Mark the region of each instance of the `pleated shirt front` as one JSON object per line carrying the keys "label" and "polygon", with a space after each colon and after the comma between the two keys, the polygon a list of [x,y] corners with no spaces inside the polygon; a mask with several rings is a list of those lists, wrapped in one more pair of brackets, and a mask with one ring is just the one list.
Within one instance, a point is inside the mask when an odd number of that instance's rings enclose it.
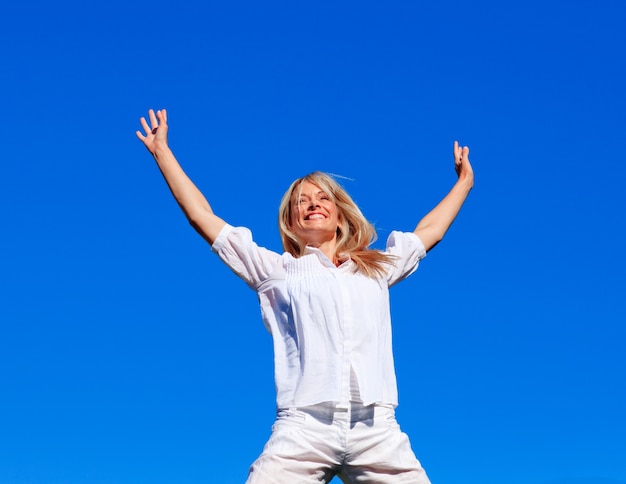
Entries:
{"label": "pleated shirt front", "polygon": [[361,401],[366,405],[375,403],[397,405],[396,379],[393,360],[391,325],[388,288],[412,273],[426,254],[423,244],[414,233],[392,232],[387,241],[386,252],[395,256],[393,265],[387,265],[384,275],[378,278],[371,278],[354,271],[354,263],[349,259],[337,268],[319,249],[307,247],[304,255],[297,258],[288,253],[279,254],[258,246],[247,228],[225,225],[211,247],[229,267],[257,293],[265,326],[272,336],[274,349],[274,366],[278,408],[299,407],[328,402],[341,406],[347,406],[351,400],[350,381],[355,379]]}

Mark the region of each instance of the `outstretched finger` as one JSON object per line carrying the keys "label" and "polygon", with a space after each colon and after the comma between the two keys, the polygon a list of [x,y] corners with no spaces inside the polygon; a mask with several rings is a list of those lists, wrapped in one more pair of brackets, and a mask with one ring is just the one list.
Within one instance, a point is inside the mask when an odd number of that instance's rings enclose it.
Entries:
{"label": "outstretched finger", "polygon": [[149,111],[150,123],[152,128],[151,131],[158,127],[158,123],[157,118],[153,109],[150,109]]}
{"label": "outstretched finger", "polygon": [[140,122],[146,134],[150,133],[152,131],[148,124],[148,123],[144,117],[140,117]]}
{"label": "outstretched finger", "polygon": [[167,123],[167,113],[165,109],[162,109],[157,112],[157,113],[159,120],[162,123]]}
{"label": "outstretched finger", "polygon": [[136,136],[138,137],[140,141],[145,142],[146,138],[142,132],[138,130],[136,132]]}
{"label": "outstretched finger", "polygon": [[454,159],[456,164],[461,163],[463,150],[462,149],[459,145],[458,141],[454,141]]}

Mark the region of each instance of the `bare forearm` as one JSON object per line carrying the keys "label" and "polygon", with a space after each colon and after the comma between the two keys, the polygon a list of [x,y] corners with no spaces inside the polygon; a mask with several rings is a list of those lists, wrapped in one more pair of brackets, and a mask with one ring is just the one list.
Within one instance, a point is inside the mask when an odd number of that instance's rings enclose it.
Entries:
{"label": "bare forearm", "polygon": [[209,202],[184,171],[176,159],[170,148],[166,146],[155,151],[154,158],[172,194],[191,225],[207,241],[212,244],[225,223],[214,214]]}
{"label": "bare forearm", "polygon": [[151,109],[149,113],[150,124],[144,117],[139,119],[144,132],[138,130],[135,134],[153,156],[171,192],[190,223],[206,241],[212,244],[225,224],[225,222],[214,214],[207,200],[183,170],[169,147],[167,140],[168,127],[167,122],[167,114],[164,109],[155,112]]}
{"label": "bare forearm", "polygon": [[154,155],[155,160],[172,194],[180,206],[187,217],[190,218],[190,214],[200,211],[213,212],[208,202],[204,196],[183,170],[170,148],[166,146],[162,148],[157,149]]}
{"label": "bare forearm", "polygon": [[421,219],[416,228],[415,232],[420,238],[424,244],[427,251],[434,247],[437,243],[441,241],[458,214],[470,191],[473,185],[473,180],[467,179],[463,180],[459,179],[447,195],[425,216]]}
{"label": "bare forearm", "polygon": [[455,170],[458,177],[457,181],[450,191],[439,204],[424,217],[418,224],[414,232],[420,237],[427,251],[434,247],[439,242],[440,242],[458,214],[469,193],[473,186],[474,180],[473,170],[469,160],[469,146],[461,147],[456,140],[453,149],[455,164]]}

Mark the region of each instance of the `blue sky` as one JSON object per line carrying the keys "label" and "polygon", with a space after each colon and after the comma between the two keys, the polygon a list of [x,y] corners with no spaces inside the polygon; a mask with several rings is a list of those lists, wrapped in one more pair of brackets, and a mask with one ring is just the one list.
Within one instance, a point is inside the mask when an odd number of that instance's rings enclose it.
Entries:
{"label": "blue sky", "polygon": [[395,354],[400,394],[398,418],[434,484],[626,484],[625,236],[624,151],[626,7],[621,1],[263,2],[28,2],[4,4],[0,17],[2,112],[0,119],[3,161],[0,323],[0,484],[80,484],[241,483],[269,435],[274,409],[271,339],[262,325],[255,295],[222,264],[185,221],[152,160],[134,134],[148,108],[168,108],[171,147],[218,213],[232,224],[250,226],[260,244],[280,251],[275,218],[280,197],[293,179],[318,168],[346,177],[344,184],[379,231],[379,248],[391,230],[410,230],[454,183],[452,141],[469,145],[477,183],[446,239],[428,255],[416,274],[391,290]]}

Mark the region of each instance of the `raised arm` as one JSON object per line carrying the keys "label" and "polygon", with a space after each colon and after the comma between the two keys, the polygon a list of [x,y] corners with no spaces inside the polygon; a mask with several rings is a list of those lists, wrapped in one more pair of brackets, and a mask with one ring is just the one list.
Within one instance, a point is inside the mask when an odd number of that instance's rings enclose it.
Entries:
{"label": "raised arm", "polygon": [[149,123],[143,116],[140,120],[144,133],[138,130],[136,134],[153,156],[172,194],[192,226],[206,241],[212,244],[223,227],[226,223],[214,214],[208,202],[204,196],[182,169],[168,145],[167,136],[168,129],[166,112],[164,109],[156,112],[149,110]]}
{"label": "raised arm", "polygon": [[418,235],[424,244],[427,251],[431,249],[439,242],[440,242],[456,217],[469,193],[473,186],[474,178],[473,171],[469,159],[469,147],[460,147],[456,141],[454,143],[454,153],[455,167],[458,179],[450,191],[438,205],[420,220],[414,232]]}

